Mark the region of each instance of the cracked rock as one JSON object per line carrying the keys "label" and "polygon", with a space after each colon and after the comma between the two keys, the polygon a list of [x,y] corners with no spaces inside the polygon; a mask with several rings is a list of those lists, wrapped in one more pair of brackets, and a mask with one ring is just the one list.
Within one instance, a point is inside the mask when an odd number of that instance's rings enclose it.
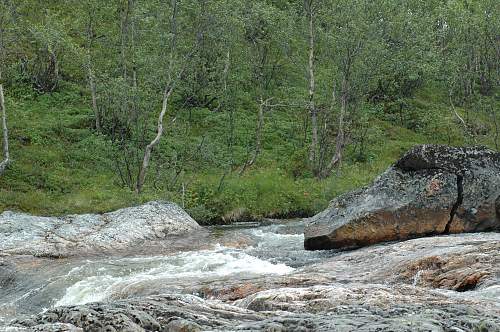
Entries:
{"label": "cracked rock", "polygon": [[356,248],[386,241],[402,240],[430,235],[456,233],[493,231],[500,230],[499,195],[500,197],[500,154],[485,148],[457,148],[439,145],[420,145],[411,150],[375,180],[372,186],[341,196],[333,200],[328,209],[311,218],[305,229],[305,248],[311,250],[346,248]]}

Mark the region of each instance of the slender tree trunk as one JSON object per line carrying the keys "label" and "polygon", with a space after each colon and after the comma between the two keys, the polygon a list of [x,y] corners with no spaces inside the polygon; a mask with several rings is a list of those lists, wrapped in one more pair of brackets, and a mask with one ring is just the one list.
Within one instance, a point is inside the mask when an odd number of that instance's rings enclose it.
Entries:
{"label": "slender tree trunk", "polygon": [[228,98],[227,93],[228,84],[227,83],[231,60],[230,57],[230,52],[229,49],[226,53],[226,56],[225,63],[222,75],[222,79],[223,83],[222,86],[221,101],[215,111],[218,112],[222,109]]}
{"label": "slender tree trunk", "polygon": [[0,174],[2,174],[10,163],[9,147],[8,134],[7,121],[5,104],[4,97],[3,86],[4,85],[0,84],[0,105],[2,121],[2,125],[3,155],[3,160],[0,164]]}
{"label": "slender tree trunk", "polygon": [[5,104],[3,86],[2,81],[3,77],[2,76],[4,63],[5,59],[4,49],[4,35],[3,22],[0,22],[0,110],[2,123],[3,157],[3,161],[0,162],[0,175],[4,173],[5,170],[10,163],[9,145],[8,136],[7,120]]}
{"label": "slender tree trunk", "polygon": [[100,115],[97,104],[97,92],[95,78],[93,70],[92,59],[92,50],[94,37],[93,26],[93,14],[91,10],[89,10],[88,17],[89,17],[87,29],[87,56],[86,67],[88,79],[89,86],[91,94],[92,109],[94,113],[95,119],[95,125],[97,132],[101,132],[101,120]]}
{"label": "slender tree trunk", "polygon": [[50,59],[50,63],[52,64],[53,68],[53,72],[54,78],[52,88],[51,86],[50,92],[55,91],[58,86],[59,80],[59,64],[57,56],[54,50],[49,49]]}
{"label": "slender tree trunk", "polygon": [[[228,83],[228,78],[231,61],[230,54],[229,49],[226,54],[226,59],[223,74],[223,85],[222,100],[218,107],[218,112],[225,107],[229,98],[227,95],[228,86],[227,81]],[[232,151],[234,144],[234,111],[232,107],[230,107],[228,113],[229,119],[228,123],[229,123],[228,147],[230,156],[231,156],[230,167],[232,167],[233,163],[233,151]]]}
{"label": "slender tree trunk", "polygon": [[[218,185],[217,192],[220,192],[222,189],[227,175],[233,171],[234,159],[233,153],[234,139],[234,124],[233,109],[231,106],[228,110],[228,138],[227,145],[229,156],[229,161],[227,167],[222,176],[220,180]],[[227,96],[229,71],[231,62],[231,56],[229,48],[226,53],[226,59],[222,77],[223,79],[223,88],[221,101],[217,108],[217,112],[221,110],[226,106],[229,96]]]}
{"label": "slender tree trunk", "polygon": [[467,125],[465,120],[460,116],[456,110],[453,100],[451,92],[450,91],[449,97],[451,109],[453,113],[455,116],[463,126],[465,131],[467,132]]}
{"label": "slender tree trunk", "polygon": [[92,66],[90,60],[90,54],[89,56],[89,60],[87,66],[89,84],[91,95],[92,107],[95,117],[95,124],[97,132],[101,133],[101,121],[100,114],[97,103],[97,92],[94,74],[92,68]]}
{"label": "slender tree trunk", "polygon": [[474,134],[470,129],[469,131],[469,126],[467,125],[467,121],[462,118],[457,111],[454,104],[452,95],[452,91],[450,89],[449,94],[449,100],[452,112],[462,125],[464,130],[465,135],[470,137],[473,142],[476,143],[476,139]]}
{"label": "slender tree trunk", "polygon": [[311,0],[308,3],[309,31],[309,57],[308,61],[309,77],[309,111],[311,119],[311,134],[312,134],[309,159],[314,173],[318,172],[317,171],[317,158],[318,136],[318,125],[317,112],[314,101],[315,89],[314,57],[314,14],[312,6],[313,1]]}
{"label": "slender tree trunk", "polygon": [[[133,87],[136,91],[138,85],[137,68],[135,50],[136,49],[135,45],[136,39],[135,19],[136,18],[132,17],[131,22],[131,44],[132,52],[132,81]],[[129,7],[131,12],[133,13],[134,11],[134,6],[135,4],[133,0],[129,0]]]}
{"label": "slender tree trunk", "polygon": [[262,143],[262,133],[264,122],[264,115],[265,103],[261,98],[261,100],[258,111],[258,115],[256,131],[255,150],[252,158],[249,163],[249,167],[255,163],[257,158],[261,151]]}
{"label": "slender tree trunk", "polygon": [[268,100],[265,101],[261,98],[258,111],[257,124],[256,128],[255,141],[255,147],[254,152],[250,160],[245,163],[238,175],[242,175],[248,167],[251,167],[256,161],[261,151],[262,141],[262,133],[264,122],[264,113]]}
{"label": "slender tree trunk", "polygon": [[122,9],[122,15],[120,24],[121,36],[121,46],[120,50],[122,66],[122,75],[124,80],[127,81],[127,77],[128,75],[127,71],[126,54],[126,45],[127,45],[129,17],[130,2],[126,0],[126,5]]}
{"label": "slender tree trunk", "polygon": [[499,146],[498,139],[499,141],[500,130],[496,114],[495,112],[492,112],[492,116],[495,127],[495,131],[494,142],[496,150],[499,151]]}
{"label": "slender tree trunk", "polygon": [[144,156],[138,177],[137,181],[136,190],[137,194],[141,192],[145,181],[147,169],[148,169],[151,157],[151,154],[155,146],[159,143],[164,130],[163,125],[163,120],[168,108],[168,103],[171,95],[173,91],[172,87],[169,86],[165,89],[163,98],[162,109],[158,118],[157,133],[154,139],[146,146]]}
{"label": "slender tree trunk", "polygon": [[343,155],[343,151],[345,146],[345,124],[344,124],[348,106],[348,98],[349,92],[348,81],[343,77],[342,84],[341,107],[339,118],[338,131],[336,139],[336,144],[335,151],[331,160],[329,164],[323,173],[321,177],[327,177],[335,167],[337,167],[341,163]]}
{"label": "slender tree trunk", "polygon": [[[152,151],[153,151],[154,147],[158,145],[163,134],[163,120],[168,108],[168,104],[176,82],[172,79],[172,75],[174,59],[174,52],[176,48],[177,28],[177,0],[171,0],[172,7],[171,26],[171,31],[172,37],[170,45],[170,57],[168,71],[169,82],[166,86],[164,92],[161,111],[158,117],[157,129],[157,133],[154,139],[146,146],[143,159],[137,179],[136,188],[136,193],[141,193],[145,182],[146,173],[150,163]],[[182,69],[176,79],[180,79],[183,69]]]}

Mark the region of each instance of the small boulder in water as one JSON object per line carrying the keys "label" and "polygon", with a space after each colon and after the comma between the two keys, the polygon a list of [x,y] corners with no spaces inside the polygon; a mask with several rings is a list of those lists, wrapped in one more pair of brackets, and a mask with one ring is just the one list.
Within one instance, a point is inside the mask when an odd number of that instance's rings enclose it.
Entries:
{"label": "small boulder in water", "polygon": [[72,215],[61,217],[41,217],[8,211],[0,214],[0,253],[19,254],[24,254],[42,257],[64,257],[84,252],[103,252],[114,250],[125,249],[148,240],[159,240],[172,235],[181,235],[201,228],[187,213],[174,203],[154,201],[139,206],[131,207],[104,214],[94,214]]}
{"label": "small boulder in water", "polygon": [[423,236],[454,233],[494,231],[500,230],[500,154],[485,148],[462,148],[437,145],[420,145],[412,149],[391,167],[375,180],[372,186],[339,197],[333,200],[328,209],[311,218],[305,228],[305,248],[311,250],[350,248],[356,248],[385,241],[402,240]]}

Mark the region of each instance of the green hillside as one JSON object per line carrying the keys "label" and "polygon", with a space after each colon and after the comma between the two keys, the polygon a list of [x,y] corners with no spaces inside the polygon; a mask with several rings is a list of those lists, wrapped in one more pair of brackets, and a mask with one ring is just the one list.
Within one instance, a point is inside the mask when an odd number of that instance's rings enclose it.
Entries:
{"label": "green hillside", "polygon": [[[500,122],[498,39],[499,31],[498,2],[485,0],[465,6],[461,1],[398,2],[394,1],[253,1],[228,0],[212,2],[189,0],[178,2],[119,1],[107,4],[91,0],[68,4],[63,1],[46,3],[27,1],[2,2],[0,10],[0,84],[4,84],[11,162],[0,178],[0,209],[50,215],[107,211],[155,199],[175,200],[201,223],[240,221],[269,217],[310,216],[326,207],[332,197],[367,184],[414,144],[485,145],[498,150]],[[153,147],[144,185],[138,187],[138,177],[147,146],[156,135],[158,118],[167,89],[172,90],[165,103],[164,130],[158,143]],[[341,159],[330,168],[327,163],[340,151]],[[314,123],[318,133],[318,141],[314,142]]]}

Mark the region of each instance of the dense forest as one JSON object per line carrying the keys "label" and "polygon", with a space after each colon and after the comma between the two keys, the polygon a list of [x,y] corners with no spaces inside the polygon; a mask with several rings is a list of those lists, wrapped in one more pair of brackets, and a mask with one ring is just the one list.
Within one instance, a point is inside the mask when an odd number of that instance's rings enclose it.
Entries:
{"label": "dense forest", "polygon": [[500,150],[500,2],[496,0],[374,0],[113,0],[0,0],[0,106],[2,114],[3,152],[0,168],[0,208],[42,214],[57,214],[105,211],[154,199],[175,200],[201,223],[240,221],[266,217],[309,216],[322,209],[338,194],[366,184],[410,147],[418,143],[440,143],[454,145],[484,145]]}

